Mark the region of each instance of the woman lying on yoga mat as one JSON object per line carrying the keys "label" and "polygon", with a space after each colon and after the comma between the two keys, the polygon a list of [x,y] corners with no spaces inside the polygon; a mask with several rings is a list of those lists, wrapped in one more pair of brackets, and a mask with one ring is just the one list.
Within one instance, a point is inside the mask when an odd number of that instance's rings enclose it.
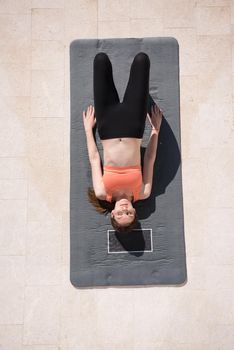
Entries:
{"label": "woman lying on yoga mat", "polygon": [[[151,117],[147,112],[147,106],[149,91],[149,77],[150,61],[148,55],[140,51],[134,58],[131,66],[128,84],[121,103],[113,80],[112,65],[107,53],[101,52],[95,55],[93,66],[94,78],[94,106],[88,105],[87,112],[83,111],[83,121],[86,134],[88,152],[92,173],[93,190],[89,189],[89,197],[90,201],[100,213],[105,213],[111,210],[111,223],[115,230],[122,232],[132,230],[137,224],[137,215],[132,203],[149,197],[151,192],[154,164],[156,157],[158,139],[162,118],[162,112],[155,104],[151,109]],[[141,158],[140,147],[142,142],[145,125],[146,115],[152,127],[149,143],[144,156],[143,176],[141,170]],[[101,159],[94,139],[93,128],[96,123],[103,149],[103,156],[104,162],[102,175]]]}

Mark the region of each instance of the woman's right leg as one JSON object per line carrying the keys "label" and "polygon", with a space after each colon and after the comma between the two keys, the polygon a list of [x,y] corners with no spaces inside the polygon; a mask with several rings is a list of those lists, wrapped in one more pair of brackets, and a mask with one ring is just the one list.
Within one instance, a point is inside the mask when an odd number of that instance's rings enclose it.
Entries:
{"label": "woman's right leg", "polygon": [[119,97],[113,79],[113,74],[112,65],[110,60],[107,54],[103,52],[98,52],[95,57],[93,64],[93,86],[95,115],[97,122],[97,126],[99,133],[101,139],[102,137],[102,124],[106,128],[105,124],[110,124],[108,123],[104,123],[104,119],[108,117],[107,109],[111,106],[114,106],[119,103]]}

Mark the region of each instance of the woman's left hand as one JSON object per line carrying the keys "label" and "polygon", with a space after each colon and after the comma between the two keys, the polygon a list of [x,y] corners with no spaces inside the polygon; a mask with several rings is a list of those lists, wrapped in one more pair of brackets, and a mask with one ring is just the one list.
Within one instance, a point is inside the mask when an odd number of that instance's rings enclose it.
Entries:
{"label": "woman's left hand", "polygon": [[151,117],[148,112],[147,115],[147,116],[151,125],[152,129],[157,134],[159,134],[160,129],[162,120],[163,113],[161,109],[160,109],[156,104],[151,107]]}
{"label": "woman's left hand", "polygon": [[96,118],[93,116],[95,115],[94,108],[92,105],[89,105],[86,112],[84,110],[83,113],[83,119],[84,127],[86,132],[90,130],[92,130],[96,123]]}

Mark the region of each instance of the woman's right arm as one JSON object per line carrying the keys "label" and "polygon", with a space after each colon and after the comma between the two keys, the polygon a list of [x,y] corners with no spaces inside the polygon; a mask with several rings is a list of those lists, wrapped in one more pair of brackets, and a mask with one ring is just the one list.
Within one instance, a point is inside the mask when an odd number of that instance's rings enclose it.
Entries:
{"label": "woman's right arm", "polygon": [[98,150],[94,139],[93,133],[93,129],[96,123],[95,113],[94,108],[92,105],[89,105],[86,112],[84,110],[83,113],[83,120],[86,137],[88,152],[90,163],[97,158],[98,160],[99,156]]}
{"label": "woman's right arm", "polygon": [[102,172],[101,163],[101,159],[95,142],[92,129],[91,129],[87,131],[86,132],[87,147],[88,149],[89,159],[91,167],[92,177],[93,188],[96,196],[100,199],[102,199],[106,196],[105,189],[105,188],[102,177],[103,177]]}
{"label": "woman's right arm", "polygon": [[83,110],[83,119],[86,136],[87,145],[90,164],[91,165],[92,177],[93,188],[96,196],[97,197],[101,199],[105,199],[106,193],[105,194],[105,189],[102,177],[101,160],[94,138],[93,132],[93,128],[96,123],[96,118],[94,118],[94,107],[90,105],[87,109],[87,110],[86,114]]}

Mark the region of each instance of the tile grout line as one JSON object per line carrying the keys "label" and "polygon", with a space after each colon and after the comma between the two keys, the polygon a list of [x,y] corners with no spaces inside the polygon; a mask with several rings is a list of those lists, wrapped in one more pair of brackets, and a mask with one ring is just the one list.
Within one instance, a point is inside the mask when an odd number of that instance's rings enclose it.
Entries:
{"label": "tile grout line", "polygon": [[[23,315],[22,336],[22,346],[24,346],[25,321],[26,307],[26,263],[27,249],[28,227],[28,221],[29,199],[29,161],[28,152],[26,156],[27,164],[27,185],[26,216],[26,224],[24,247],[24,282],[23,303]],[[30,94],[29,119],[29,123],[28,127],[30,130],[31,122],[31,106],[32,100],[31,102],[32,88],[32,0],[30,0],[30,53]],[[27,134],[28,136],[29,131],[28,129]],[[28,142],[28,138],[27,137],[26,142]]]}

